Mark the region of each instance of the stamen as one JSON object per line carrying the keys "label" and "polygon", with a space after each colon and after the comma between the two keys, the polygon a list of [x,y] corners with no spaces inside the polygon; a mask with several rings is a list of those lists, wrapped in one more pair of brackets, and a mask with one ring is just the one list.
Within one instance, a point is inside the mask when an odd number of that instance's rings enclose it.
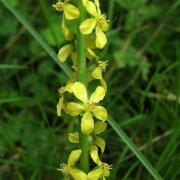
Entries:
{"label": "stamen", "polygon": [[88,109],[92,110],[93,109],[94,109],[96,105],[95,104],[94,102],[88,101],[87,103]]}
{"label": "stamen", "polygon": [[99,67],[104,71],[105,71],[108,64],[108,61],[99,61],[98,64],[99,62]]}
{"label": "stamen", "polygon": [[60,168],[57,169],[62,172],[62,174],[66,176],[67,175],[69,174],[69,170],[68,165],[63,163],[64,164],[60,164]]}
{"label": "stamen", "polygon": [[100,25],[103,25],[101,24],[106,23],[107,19],[106,21],[106,15],[102,14],[104,15],[100,15],[98,18],[98,20],[97,20]]}
{"label": "stamen", "polygon": [[112,169],[112,165],[110,165],[106,163],[102,163],[101,167],[104,172],[104,170],[108,171]]}
{"label": "stamen", "polygon": [[66,88],[62,87],[58,89],[58,93],[61,97],[64,93],[65,91],[65,89]]}

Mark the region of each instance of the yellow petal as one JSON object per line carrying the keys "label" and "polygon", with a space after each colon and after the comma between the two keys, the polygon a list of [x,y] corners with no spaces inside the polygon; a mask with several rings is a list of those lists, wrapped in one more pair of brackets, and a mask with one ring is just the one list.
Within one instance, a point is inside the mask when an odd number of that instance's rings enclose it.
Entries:
{"label": "yellow petal", "polygon": [[79,133],[77,132],[73,133],[69,133],[68,135],[68,138],[71,143],[79,143]]}
{"label": "yellow petal", "polygon": [[107,126],[107,124],[106,123],[101,121],[97,121],[95,124],[94,128],[94,132],[95,134],[99,134],[105,131],[105,130]]}
{"label": "yellow petal", "polygon": [[91,13],[91,15],[96,17],[97,16],[97,12],[96,7],[94,3],[90,1],[87,1],[85,4],[86,10],[87,10],[90,15]]}
{"label": "yellow petal", "polygon": [[104,33],[100,27],[98,25],[96,28],[96,33],[95,31],[96,35],[96,47],[102,49],[105,45],[107,43],[107,39]]}
{"label": "yellow petal", "polygon": [[87,57],[89,60],[93,60],[94,58],[98,58],[97,57],[93,50],[92,50],[88,48],[87,49]]}
{"label": "yellow petal", "polygon": [[95,106],[95,107],[92,111],[94,115],[97,119],[99,119],[103,121],[106,121],[107,119],[107,113],[106,109],[102,106]]}
{"label": "yellow petal", "polygon": [[66,85],[64,90],[70,93],[72,93],[73,89],[73,83],[69,83],[69,81],[67,85]]}
{"label": "yellow petal", "polygon": [[106,93],[107,91],[107,86],[106,82],[103,78],[101,79],[100,80],[101,84],[105,90]]}
{"label": "yellow petal", "polygon": [[89,0],[82,0],[84,7],[88,1]]}
{"label": "yellow petal", "polygon": [[74,39],[74,37],[73,32],[72,34],[66,25],[65,24],[63,19],[62,24],[62,31],[65,38],[65,40],[69,40],[70,41]]}
{"label": "yellow petal", "polygon": [[76,168],[71,168],[69,174],[70,172],[71,176],[75,179],[73,180],[87,180],[87,174],[86,174],[82,171]]}
{"label": "yellow petal", "polygon": [[102,169],[100,168],[96,168],[98,169],[95,169],[89,172],[88,175],[88,180],[98,180],[102,175]]}
{"label": "yellow petal", "polygon": [[70,114],[72,116],[76,116],[80,114],[83,109],[83,106],[77,103],[71,102],[67,104],[66,108],[66,112]]}
{"label": "yellow petal", "polygon": [[99,0],[95,0],[95,4],[97,8],[99,16],[101,13]]}
{"label": "yellow petal", "polygon": [[103,138],[99,137],[96,137],[95,144],[100,148],[102,153],[104,152],[106,144]]}
{"label": "yellow petal", "polygon": [[80,14],[79,10],[77,9],[79,8],[77,8],[71,4],[67,3],[65,3],[64,6],[64,14],[66,19],[71,20],[79,18]]}
{"label": "yellow petal", "polygon": [[102,32],[103,31],[105,32],[108,31],[109,27],[108,20],[105,20],[101,25]]}
{"label": "yellow petal", "polygon": [[73,92],[76,98],[77,98],[81,101],[85,103],[86,101],[87,103],[87,92],[86,88],[83,84],[79,82],[75,82],[73,86]]}
{"label": "yellow petal", "polygon": [[59,101],[56,107],[57,109],[57,115],[60,116],[61,116],[61,113],[63,105],[64,97],[62,97],[64,96],[60,97]]}
{"label": "yellow petal", "polygon": [[93,92],[91,96],[90,97],[90,101],[95,102],[93,103],[97,103],[103,99],[105,95],[105,90],[102,86],[98,86],[94,92],[94,94]]}
{"label": "yellow petal", "polygon": [[92,73],[92,75],[94,78],[95,79],[102,79],[102,69],[99,67],[98,67],[94,69]]}
{"label": "yellow petal", "polygon": [[77,162],[81,154],[81,150],[79,149],[76,150],[73,150],[70,154],[68,160],[68,167],[74,166],[76,162],[76,160]]}
{"label": "yellow petal", "polygon": [[74,48],[73,47],[72,45],[66,45],[60,49],[58,53],[58,58],[61,62],[65,62],[72,52]]}
{"label": "yellow petal", "polygon": [[81,129],[82,133],[87,135],[91,133],[92,133],[92,132],[94,128],[94,121],[90,112],[88,111],[87,111],[82,118],[81,123]]}
{"label": "yellow petal", "polygon": [[102,163],[100,159],[99,160],[98,149],[96,145],[90,145],[89,147],[90,155],[92,159],[96,164],[100,166]]}
{"label": "yellow petal", "polygon": [[72,54],[71,52],[71,58],[74,66],[77,66],[77,52],[75,50]]}
{"label": "yellow petal", "polygon": [[79,27],[82,34],[90,34],[93,30],[95,27],[96,23],[97,23],[95,18],[89,18],[85,20],[80,24],[80,27]]}

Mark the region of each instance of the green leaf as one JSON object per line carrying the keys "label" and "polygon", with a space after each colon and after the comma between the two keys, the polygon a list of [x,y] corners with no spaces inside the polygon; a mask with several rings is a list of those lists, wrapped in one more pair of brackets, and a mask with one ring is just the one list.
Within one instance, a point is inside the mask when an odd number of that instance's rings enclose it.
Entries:
{"label": "green leaf", "polygon": [[26,69],[27,67],[23,65],[16,65],[4,64],[0,64],[0,68],[1,70],[12,69]]}

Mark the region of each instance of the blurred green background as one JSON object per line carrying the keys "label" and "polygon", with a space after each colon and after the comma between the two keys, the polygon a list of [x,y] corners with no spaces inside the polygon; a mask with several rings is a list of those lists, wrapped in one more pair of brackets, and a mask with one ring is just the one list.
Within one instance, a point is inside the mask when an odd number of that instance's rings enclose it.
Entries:
{"label": "blurred green background", "polygon": [[[101,54],[102,59],[110,60],[105,76],[108,86],[108,93],[105,99],[104,104],[116,122],[119,127],[123,129],[136,146],[165,180],[180,180],[180,71],[180,46],[179,41],[180,21],[178,9],[180,1],[176,0],[160,0],[156,1],[148,0],[101,0],[103,11],[107,13],[111,28],[108,34],[108,44]],[[55,2],[42,0],[36,1],[29,0],[25,1],[17,0],[0,0],[0,180],[43,180],[50,180],[63,179],[60,173],[56,170],[60,163],[66,162],[69,153],[73,146],[67,141],[67,133],[74,129],[76,125],[73,121],[65,118],[58,118],[56,114],[56,104],[58,100],[57,88],[65,84],[67,77],[65,73],[52,58],[54,52],[50,50],[42,40],[41,46],[39,42],[43,38],[56,53],[65,42],[60,30],[61,15],[54,11],[51,4]],[[109,127],[104,136],[107,141],[106,151],[103,159],[114,166],[108,179],[115,180],[150,180],[154,179],[135,155],[126,145],[127,141],[116,135],[115,128]],[[35,38],[30,34],[34,32],[27,23],[31,24],[37,33]],[[11,14],[14,10],[19,13],[18,18]],[[18,19],[25,18],[24,24],[20,23]],[[8,5],[1,2],[9,2]]]}

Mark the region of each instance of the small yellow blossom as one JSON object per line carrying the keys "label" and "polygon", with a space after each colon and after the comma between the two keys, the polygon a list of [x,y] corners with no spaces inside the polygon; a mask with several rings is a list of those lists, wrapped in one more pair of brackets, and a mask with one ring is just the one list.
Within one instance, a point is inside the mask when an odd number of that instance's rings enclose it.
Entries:
{"label": "small yellow blossom", "polygon": [[[94,162],[99,165],[102,162],[99,159],[98,152],[98,148],[96,147],[99,147],[101,149],[101,153],[103,153],[105,149],[105,146],[106,144],[104,139],[98,136],[101,133],[106,130],[107,124],[105,122],[99,121],[95,123],[94,127],[94,131],[92,133],[91,139],[89,143],[89,148],[90,154]],[[79,133],[77,132],[73,132],[75,133],[70,133],[68,134],[68,138],[71,143],[79,143]]]}
{"label": "small yellow blossom", "polygon": [[110,174],[110,170],[112,169],[111,165],[107,165],[109,164],[103,162],[100,166],[99,164],[99,167],[93,170],[88,173],[87,180],[99,180],[97,179],[102,178],[104,180],[106,180],[106,176],[107,178]]}
{"label": "small yellow blossom", "polygon": [[102,86],[98,86],[94,92],[91,95],[89,99],[88,98],[86,87],[81,83],[79,82],[75,82],[73,85],[73,92],[76,98],[80,100],[81,102],[82,103],[69,102],[66,107],[67,112],[72,116],[76,116],[80,114],[83,110],[85,112],[82,118],[81,123],[81,129],[82,133],[86,134],[90,134],[93,131],[94,127],[94,121],[92,117],[93,116],[94,116],[98,119],[104,121],[106,121],[107,117],[107,113],[106,109],[102,106],[97,106],[96,103],[98,103],[104,98],[105,94],[105,90]]}
{"label": "small yellow blossom", "polygon": [[95,79],[99,79],[100,81],[102,86],[104,87],[105,91],[107,91],[107,87],[106,82],[103,78],[102,76],[102,72],[105,72],[106,68],[107,64],[108,66],[107,61],[103,62],[104,61],[98,61],[98,65],[92,72],[92,77]]}
{"label": "small yellow blossom", "polygon": [[61,112],[63,107],[64,101],[64,93],[66,92],[70,92],[71,94],[72,90],[72,86],[73,84],[72,83],[68,83],[65,87],[60,87],[62,88],[58,89],[58,92],[60,96],[59,101],[56,107],[57,109],[57,115],[60,116],[61,116]]}
{"label": "small yellow blossom", "polygon": [[55,4],[53,4],[53,7],[59,12],[63,12],[66,19],[71,20],[79,18],[80,14],[79,10],[73,5],[69,3],[69,0],[65,0],[64,2],[60,0],[57,0],[59,1]]}
{"label": "small yellow blossom", "polygon": [[106,68],[108,64],[107,65],[107,61],[103,62],[104,61],[98,61],[98,66],[93,70],[92,75],[95,79],[100,79],[98,80],[102,79],[102,72],[105,72]]}
{"label": "small yellow blossom", "polygon": [[58,170],[62,172],[66,179],[66,180],[70,180],[71,176],[72,177],[76,180],[87,180],[87,174],[86,174],[81,170],[75,167],[76,160],[77,162],[78,160],[79,159],[81,154],[81,150],[79,149],[77,150],[73,150],[70,154],[68,159],[68,163],[66,164],[61,164],[59,169],[58,167]]}
{"label": "small yellow blossom", "polygon": [[81,23],[79,28],[82,34],[91,34],[93,30],[94,29],[95,29],[96,39],[96,47],[100,48],[101,50],[104,47],[107,42],[107,39],[105,34],[103,33],[107,31],[109,27],[108,22],[105,15],[101,13],[99,2],[99,0],[95,0],[95,3],[92,2],[88,0],[83,0],[83,3],[86,9],[89,13],[89,14],[93,16],[92,18],[88,18]]}

